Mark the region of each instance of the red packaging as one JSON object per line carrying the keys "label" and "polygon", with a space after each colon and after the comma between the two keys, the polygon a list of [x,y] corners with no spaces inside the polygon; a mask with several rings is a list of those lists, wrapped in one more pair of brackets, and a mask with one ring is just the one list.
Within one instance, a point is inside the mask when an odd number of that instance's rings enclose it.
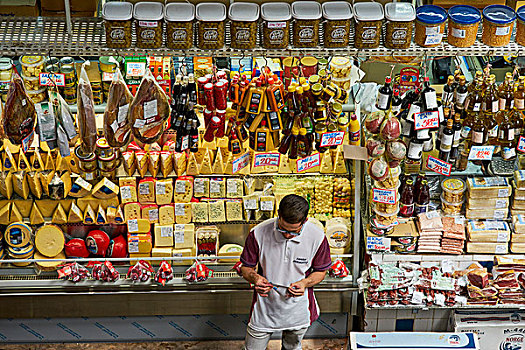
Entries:
{"label": "red packaging", "polygon": [[342,260],[338,259],[336,260],[335,260],[330,268],[329,272],[330,276],[338,278],[343,278],[348,276],[349,275],[349,271],[348,269]]}
{"label": "red packaging", "polygon": [[77,282],[85,280],[89,278],[90,274],[88,270],[83,266],[75,262],[76,263],[69,263],[65,265],[62,269],[58,270],[58,277],[65,280],[70,280],[76,283]]}
{"label": "red packaging", "polygon": [[218,82],[214,84],[214,97],[215,107],[219,110],[225,110],[227,107],[227,84],[222,81],[218,81]]}
{"label": "red packaging", "polygon": [[172,266],[166,261],[162,261],[160,266],[155,276],[155,281],[165,286],[166,283],[174,278]]}
{"label": "red packaging", "polygon": [[128,278],[135,282],[147,282],[151,277],[154,273],[154,270],[150,264],[143,260],[139,260],[134,266],[130,266],[127,274],[127,278]]}
{"label": "red packaging", "polygon": [[215,116],[213,118],[212,116],[210,123],[207,128],[204,135],[204,140],[208,142],[212,142],[215,136],[215,131],[219,128],[220,124],[221,121],[219,117]]}
{"label": "red packaging", "polygon": [[224,110],[217,110],[216,115],[220,120],[219,126],[218,127],[215,133],[215,137],[219,138],[224,137],[225,133],[225,127],[226,111]]}
{"label": "red packaging", "polygon": [[205,104],[207,109],[212,111],[216,109],[216,106],[214,98],[214,85],[211,83],[207,83],[204,87],[206,101]]}
{"label": "red packaging", "polygon": [[205,129],[207,128],[210,122],[212,117],[214,116],[214,112],[207,109],[206,108],[203,112],[204,121]]}

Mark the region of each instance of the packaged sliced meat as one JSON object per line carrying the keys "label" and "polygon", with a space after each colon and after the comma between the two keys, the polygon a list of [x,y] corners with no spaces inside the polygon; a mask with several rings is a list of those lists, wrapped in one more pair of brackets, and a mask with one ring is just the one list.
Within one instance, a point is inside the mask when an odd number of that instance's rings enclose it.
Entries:
{"label": "packaged sliced meat", "polygon": [[130,106],[129,111],[130,120],[134,137],[144,143],[153,143],[157,141],[165,130],[166,121],[170,115],[170,107],[168,99],[165,93],[160,87],[148,69],[142,80],[138,90]]}
{"label": "packaged sliced meat", "polygon": [[84,155],[90,155],[95,151],[97,130],[96,127],[95,113],[92,89],[85,67],[90,62],[85,62],[82,67],[77,89],[77,106],[78,110],[77,115],[77,123],[79,128],[81,143],[81,150]]}
{"label": "packaged sliced meat", "polygon": [[104,132],[106,140],[111,147],[122,147],[129,143],[130,139],[131,126],[129,114],[129,109],[130,105],[133,100],[133,96],[129,90],[121,75],[120,70],[117,69],[110,87],[107,104],[104,115]]}
{"label": "packaged sliced meat", "polygon": [[18,74],[14,73],[12,76],[10,87],[8,92],[4,110],[2,116],[2,124],[5,135],[13,144],[22,145],[25,153],[32,140],[37,117],[34,104],[27,94],[24,83]]}

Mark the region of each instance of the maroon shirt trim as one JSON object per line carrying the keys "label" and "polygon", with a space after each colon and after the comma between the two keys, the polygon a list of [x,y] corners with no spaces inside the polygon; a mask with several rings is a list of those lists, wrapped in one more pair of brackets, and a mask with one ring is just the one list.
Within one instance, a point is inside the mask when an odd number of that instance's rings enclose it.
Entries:
{"label": "maroon shirt trim", "polygon": [[315,255],[312,261],[312,268],[311,266],[312,271],[325,271],[329,269],[332,263],[330,252],[330,248],[326,237],[325,236]]}
{"label": "maroon shirt trim", "polygon": [[259,247],[255,237],[253,229],[248,235],[246,239],[242,254],[241,255],[240,260],[244,266],[249,267],[254,267],[258,264],[259,260]]}

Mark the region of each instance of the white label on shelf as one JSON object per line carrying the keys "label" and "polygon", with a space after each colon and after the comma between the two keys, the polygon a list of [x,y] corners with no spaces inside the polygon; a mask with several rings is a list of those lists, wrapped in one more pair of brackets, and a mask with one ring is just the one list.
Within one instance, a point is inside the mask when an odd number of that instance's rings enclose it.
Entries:
{"label": "white label on shelf", "polygon": [[502,232],[498,232],[497,238],[497,242],[500,243],[504,243],[508,242],[508,237],[509,233],[508,231],[504,231]]}
{"label": "white label on shelf", "polygon": [[505,230],[506,228],[506,226],[504,222],[488,220],[484,222],[486,229],[491,230]]}
{"label": "white label on shelf", "polygon": [[484,146],[472,146],[469,155],[468,160],[491,160],[494,152],[495,146],[486,145]]}
{"label": "white label on shelf", "polygon": [[128,249],[129,253],[138,253],[139,251],[139,242],[137,241],[130,241],[128,244]]}
{"label": "white label on shelf", "polygon": [[129,109],[129,104],[127,104],[120,107],[119,106],[117,121],[119,125],[124,122],[125,122]]}
{"label": "white label on shelf", "polygon": [[464,224],[465,220],[465,218],[460,216],[456,216],[458,217],[454,217],[455,224],[462,225]]}
{"label": "white label on shelf", "polygon": [[426,38],[424,46],[425,45],[429,46],[432,45],[437,45],[441,43],[443,35],[441,34],[435,34],[433,35],[427,35]]}
{"label": "white label on shelf", "polygon": [[151,221],[158,221],[159,217],[159,213],[158,209],[150,209],[149,211],[148,209],[148,214],[150,222]]}
{"label": "white label on shelf", "polygon": [[504,188],[506,189],[499,189],[498,192],[498,197],[509,197],[510,193],[508,188]]}
{"label": "white label on shelf", "polygon": [[453,265],[451,260],[443,260],[441,264],[441,269],[443,273],[453,273],[454,271]]}
{"label": "white label on shelf", "polygon": [[176,193],[185,193],[186,189],[186,181],[176,181],[175,190]]}
{"label": "white label on shelf", "polygon": [[440,32],[440,26],[432,26],[434,27],[429,26],[425,28],[425,33],[428,37],[428,35],[432,35],[439,34]]}
{"label": "white label on shelf", "polygon": [[507,206],[507,200],[499,199],[497,199],[495,204],[495,208],[498,209],[506,208]]}
{"label": "white label on shelf", "polygon": [[274,208],[273,201],[261,201],[260,204],[260,209],[264,211],[273,211]]}
{"label": "white label on shelf", "polygon": [[436,295],[435,293],[434,300],[435,304],[439,306],[445,306],[445,295],[438,293]]}
{"label": "white label on shelf", "polygon": [[421,304],[423,303],[424,295],[422,292],[416,291],[415,293],[414,291],[411,301],[412,304]]}
{"label": "white label on shelf", "polygon": [[244,208],[247,210],[254,210],[258,209],[257,203],[257,199],[248,199],[244,200]]}
{"label": "white label on shelf", "polygon": [[199,194],[203,194],[204,192],[204,180],[200,178],[196,178],[194,181],[194,192]]}
{"label": "white label on shelf", "polygon": [[171,226],[162,226],[161,229],[161,237],[169,237],[173,236],[173,227]]}
{"label": "white label on shelf", "polygon": [[175,215],[178,216],[184,216],[185,214],[185,204],[183,203],[175,203]]}
{"label": "white label on shelf", "polygon": [[138,232],[138,220],[136,219],[131,219],[133,220],[128,220],[127,224],[128,228],[128,232]]}
{"label": "white label on shelf", "polygon": [[286,28],[287,22],[267,22],[267,27],[270,28]]}
{"label": "white label on shelf", "polygon": [[140,184],[139,185],[139,194],[143,195],[147,195],[151,193],[150,192],[149,188],[148,183],[142,183]]}
{"label": "white label on shelf", "polygon": [[499,244],[501,245],[497,245],[495,251],[496,254],[506,254],[507,252],[507,245],[503,245]]}
{"label": "white label on shelf", "polygon": [[391,243],[391,238],[383,237],[367,237],[367,239],[366,246],[367,250],[378,251],[390,251]]}
{"label": "white label on shelf", "polygon": [[157,101],[155,98],[154,100],[147,102],[144,103],[144,118],[147,119],[158,115],[157,106]]}
{"label": "white label on shelf", "polygon": [[497,27],[496,30],[495,35],[498,36],[504,36],[509,34],[510,32],[510,26],[505,26],[507,27]]}
{"label": "white label on shelf", "polygon": [[450,28],[452,29],[452,36],[456,37],[457,38],[465,38],[466,36],[466,30],[454,28]]}
{"label": "white label on shelf", "polygon": [[121,198],[124,199],[130,199],[132,198],[131,191],[131,186],[124,186],[120,188],[121,194]]}
{"label": "white label on shelf", "polygon": [[166,193],[166,183],[160,182],[156,182],[156,194],[159,195],[165,195]]}
{"label": "white label on shelf", "polygon": [[177,244],[183,244],[184,242],[184,229],[179,229],[176,227],[175,226],[174,235],[174,242]]}

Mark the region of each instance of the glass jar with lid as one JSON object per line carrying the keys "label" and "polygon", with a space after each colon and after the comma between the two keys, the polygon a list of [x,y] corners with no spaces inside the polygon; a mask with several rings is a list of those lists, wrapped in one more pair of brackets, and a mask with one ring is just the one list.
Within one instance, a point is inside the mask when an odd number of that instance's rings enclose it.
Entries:
{"label": "glass jar with lid", "polygon": [[417,7],[416,12],[415,39],[416,44],[423,47],[434,47],[438,46],[442,43],[447,17],[447,11],[442,7],[434,5],[425,5]]}
{"label": "glass jar with lid", "polygon": [[10,82],[13,71],[13,60],[7,57],[2,57],[0,60],[0,97],[4,103],[6,100],[8,91],[10,86]]}
{"label": "glass jar with lid", "polygon": [[319,26],[322,15],[321,6],[317,1],[296,1],[292,3],[292,15],[294,19],[293,34],[293,46],[297,48],[306,48],[317,47],[319,44]]}
{"label": "glass jar with lid", "polygon": [[152,49],[161,47],[163,43],[163,31],[164,5],[157,2],[139,2],[134,6],[133,17],[135,21],[136,27],[137,41],[136,45],[140,48],[145,48]]}
{"label": "glass jar with lid", "polygon": [[263,21],[262,28],[262,44],[265,49],[283,49],[288,47],[289,43],[289,37],[291,14],[291,8],[289,4],[284,2],[271,2],[269,3],[265,3],[261,5],[261,17]]}
{"label": "glass jar with lid", "polygon": [[362,2],[354,4],[354,12],[356,24],[355,25],[355,48],[368,49],[376,48],[379,46],[380,42],[382,23],[384,18],[384,12],[383,7],[380,3],[370,2]]}
{"label": "glass jar with lid", "polygon": [[225,43],[225,26],[224,22],[226,18],[226,6],[221,3],[215,3],[205,2],[203,3],[199,3],[196,7],[197,31],[197,46],[201,49],[214,50],[223,48]]}
{"label": "glass jar with lid", "polygon": [[483,27],[482,42],[487,45],[493,47],[500,47],[509,44],[512,35],[515,19],[516,21],[516,13],[512,8],[504,5],[491,5],[483,8]]}
{"label": "glass jar with lid", "polygon": [[166,46],[171,49],[190,49],[193,45],[193,22],[195,18],[195,6],[190,3],[181,2],[179,3],[170,3],[166,5],[165,12],[165,18],[167,29]]}

